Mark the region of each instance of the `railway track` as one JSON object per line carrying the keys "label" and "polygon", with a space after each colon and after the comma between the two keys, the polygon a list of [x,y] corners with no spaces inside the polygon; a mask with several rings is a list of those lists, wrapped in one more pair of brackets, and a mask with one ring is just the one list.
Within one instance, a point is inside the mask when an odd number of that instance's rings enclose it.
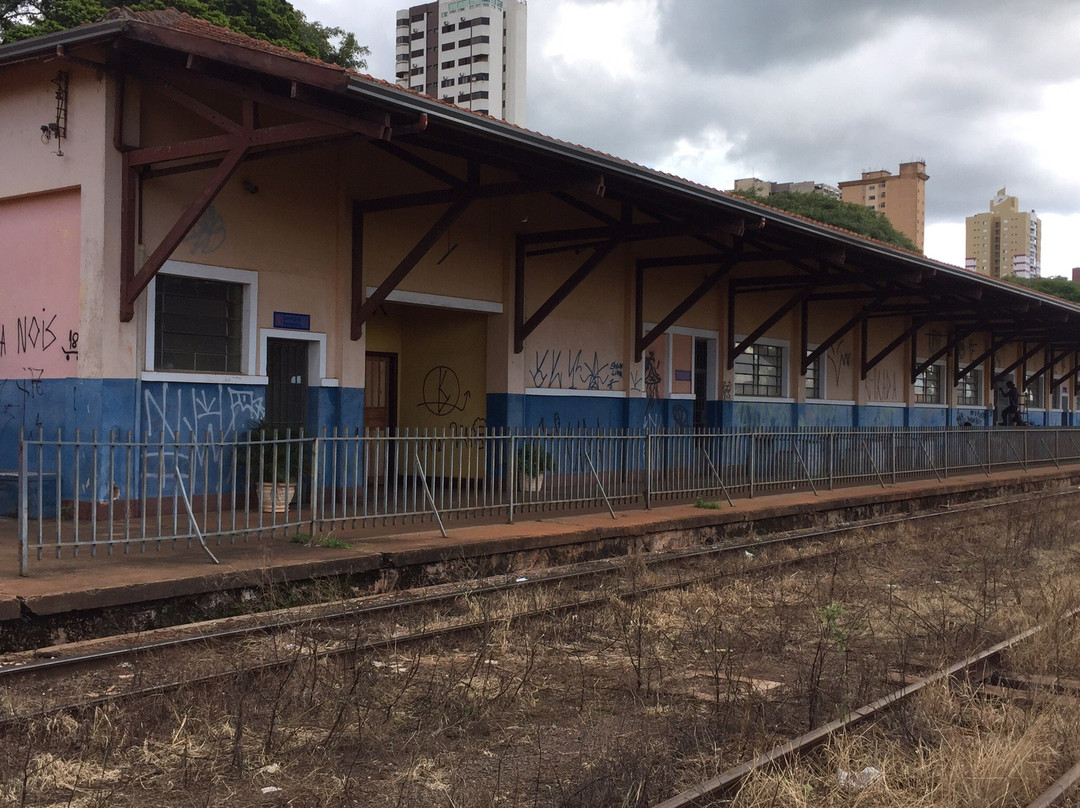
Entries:
{"label": "railway track", "polygon": [[[793,564],[805,564],[869,545],[844,541],[850,534],[914,520],[933,520],[966,512],[1004,508],[1036,499],[1077,493],[1072,490],[969,504],[935,511],[777,535],[760,540],[644,555],[633,558],[573,565],[536,575],[514,575],[430,588],[401,595],[365,597],[344,602],[215,621],[135,636],[101,639],[42,652],[9,655],[0,661],[0,682],[13,704],[21,687],[33,695],[33,709],[14,709],[0,724],[19,723],[59,712],[84,710],[125,699],[132,699],[278,669],[293,664],[298,655],[319,658],[347,656],[481,630],[495,621],[512,622],[608,603],[613,597],[630,598],[714,580],[726,576],[764,573]],[[643,565],[658,582],[613,588],[608,582],[612,577],[625,577],[633,564]],[[201,670],[199,675],[178,678],[170,674],[178,657]],[[504,606],[509,600],[533,602],[528,608]],[[703,573],[692,568],[706,561],[715,567]],[[48,704],[43,704],[42,685],[53,695]],[[241,662],[233,650],[239,645],[243,650]],[[189,662],[196,656],[205,661],[194,666]],[[870,544],[894,542],[887,537]]]}
{"label": "railway track", "polygon": [[[653,808],[702,808],[724,804],[734,798],[742,784],[752,775],[763,770],[781,768],[799,757],[810,753],[837,736],[869,721],[875,720],[908,701],[917,694],[934,685],[966,677],[980,684],[996,678],[997,664],[1005,653],[1047,629],[1048,624],[1039,624],[928,676],[916,680],[876,700],[851,711],[847,715],[824,724],[653,806]],[[1050,808],[1066,797],[1080,782],[1080,762],[1036,798],[1027,808]],[[1062,620],[1071,620],[1080,614],[1080,608],[1075,608],[1063,615]],[[1000,694],[1001,687],[994,691]]]}

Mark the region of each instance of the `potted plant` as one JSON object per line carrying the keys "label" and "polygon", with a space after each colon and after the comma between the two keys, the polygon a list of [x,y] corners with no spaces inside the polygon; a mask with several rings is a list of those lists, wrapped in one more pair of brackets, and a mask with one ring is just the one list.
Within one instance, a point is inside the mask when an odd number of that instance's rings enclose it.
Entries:
{"label": "potted plant", "polygon": [[249,427],[248,438],[252,443],[246,457],[253,475],[257,477],[257,488],[261,510],[265,513],[286,513],[295,498],[300,467],[302,448],[300,444],[293,442],[276,443],[274,438],[283,439],[286,432],[262,419]]}
{"label": "potted plant", "polygon": [[535,493],[539,492],[543,487],[544,473],[554,468],[551,454],[536,441],[528,441],[523,443],[518,447],[516,457],[516,468],[519,484],[519,489],[524,492]]}

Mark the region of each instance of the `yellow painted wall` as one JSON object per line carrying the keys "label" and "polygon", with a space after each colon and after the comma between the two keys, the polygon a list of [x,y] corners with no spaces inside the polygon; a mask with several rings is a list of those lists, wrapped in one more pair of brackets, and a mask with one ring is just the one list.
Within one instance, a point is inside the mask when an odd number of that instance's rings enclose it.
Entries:
{"label": "yellow painted wall", "polygon": [[[909,349],[906,344],[898,347],[868,372],[867,378],[860,383],[867,402],[891,402],[904,403],[908,398],[912,389],[910,381]],[[867,358],[872,358],[894,339],[896,335],[906,328],[906,318],[890,318],[870,321],[868,332]]]}
{"label": "yellow painted wall", "polygon": [[383,309],[369,324],[368,350],[398,354],[398,427],[446,430],[480,427],[484,426],[486,415],[486,356],[487,324],[485,315],[417,306],[386,304]]}

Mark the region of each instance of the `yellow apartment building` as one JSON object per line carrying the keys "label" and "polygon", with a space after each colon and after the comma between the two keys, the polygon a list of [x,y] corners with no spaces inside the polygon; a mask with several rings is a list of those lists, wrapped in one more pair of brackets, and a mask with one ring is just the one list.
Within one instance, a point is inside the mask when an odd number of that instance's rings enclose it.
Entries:
{"label": "yellow apartment building", "polygon": [[919,250],[923,250],[925,222],[925,184],[928,179],[925,163],[921,161],[900,163],[898,175],[885,170],[865,171],[859,180],[844,181],[839,183],[842,201],[864,205],[884,214],[897,230],[909,237]]}
{"label": "yellow apartment building", "polygon": [[966,217],[966,265],[968,269],[997,279],[1011,274],[1021,277],[1039,277],[1041,269],[1041,223],[1034,211],[1020,211],[1018,197],[1006,195],[1006,188],[1001,188],[990,204],[990,211]]}

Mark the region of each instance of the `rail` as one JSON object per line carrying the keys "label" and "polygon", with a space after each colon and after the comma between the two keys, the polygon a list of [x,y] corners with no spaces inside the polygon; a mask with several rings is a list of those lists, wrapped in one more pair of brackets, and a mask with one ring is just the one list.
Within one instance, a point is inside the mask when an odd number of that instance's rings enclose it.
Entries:
{"label": "rail", "polygon": [[21,574],[28,574],[32,559],[146,551],[219,544],[283,533],[311,533],[469,519],[510,520],[525,515],[571,509],[649,508],[660,502],[759,496],[802,489],[815,492],[853,484],[891,485],[904,480],[1046,465],[1080,460],[1080,428],[914,429],[827,429],[671,432],[603,430],[569,432],[481,430],[464,433],[399,430],[391,432],[327,431],[315,436],[283,431],[258,436],[161,434],[136,440],[131,434],[19,435],[18,524]]}

